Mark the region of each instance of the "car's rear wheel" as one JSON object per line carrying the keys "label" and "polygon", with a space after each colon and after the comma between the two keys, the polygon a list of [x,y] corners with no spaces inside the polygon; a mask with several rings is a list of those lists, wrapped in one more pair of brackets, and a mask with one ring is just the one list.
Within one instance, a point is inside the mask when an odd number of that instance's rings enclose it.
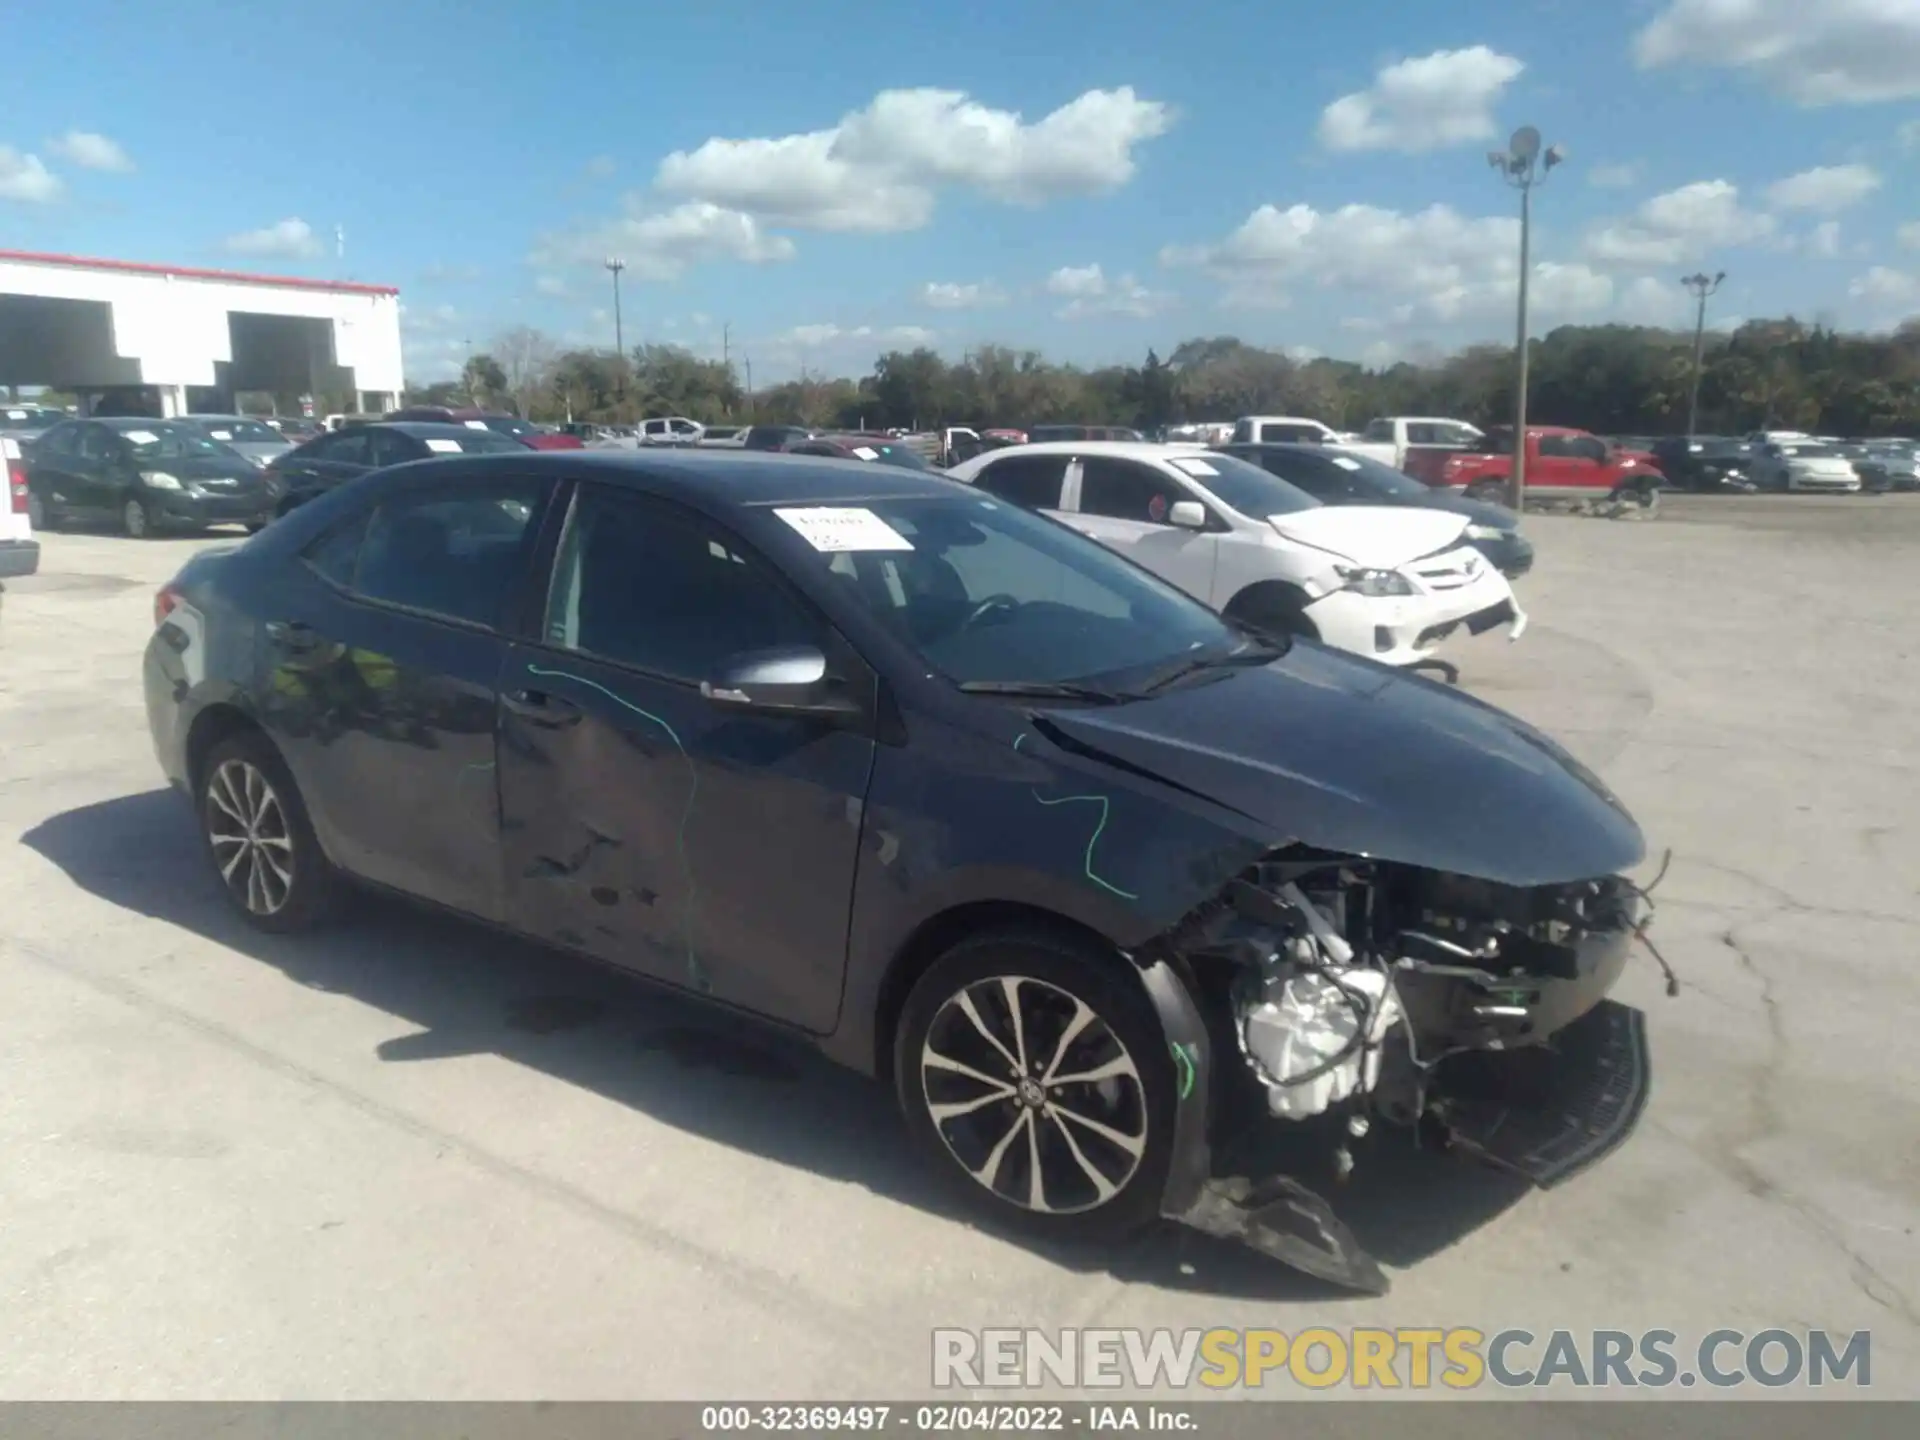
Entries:
{"label": "car's rear wheel", "polygon": [[335,895],[336,877],[315,836],[298,788],[272,745],[258,733],[244,732],[217,743],[202,765],[198,805],[204,843],[228,899],[250,924],[278,934],[308,928],[323,919]]}
{"label": "car's rear wheel", "polygon": [[29,490],[28,499],[28,525],[31,530],[51,532],[57,528],[55,512],[51,511],[41,497]]}
{"label": "car's rear wheel", "polygon": [[122,528],[127,536],[137,539],[149,538],[153,532],[153,523],[151,514],[144,502],[137,497],[130,497],[124,503],[121,514]]}
{"label": "car's rear wheel", "polygon": [[1496,481],[1482,481],[1471,485],[1466,489],[1465,498],[1484,503],[1503,503],[1507,496],[1508,488],[1506,484]]}
{"label": "car's rear wheel", "polygon": [[917,1143],[962,1194],[1000,1222],[1058,1241],[1111,1241],[1155,1220],[1171,1159],[1176,1076],[1168,1041],[1151,1004],[1126,961],[1033,928],[978,935],[947,952],[916,984],[905,1006],[895,1044],[895,1079],[901,1106]]}

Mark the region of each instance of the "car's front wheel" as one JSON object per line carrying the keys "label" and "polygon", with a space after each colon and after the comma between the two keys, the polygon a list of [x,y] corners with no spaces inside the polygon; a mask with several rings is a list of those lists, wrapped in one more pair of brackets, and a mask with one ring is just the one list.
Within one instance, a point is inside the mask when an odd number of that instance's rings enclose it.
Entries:
{"label": "car's front wheel", "polygon": [[895,1046],[895,1085],[910,1129],[921,1148],[962,1193],[995,1217],[1043,1237],[1063,1241],[1112,1241],[1155,1220],[1170,1164],[1177,1083],[1172,1051],[1152,1005],[1125,958],[1037,930],[1017,929],[976,936],[948,952],[916,983],[903,1012]]}
{"label": "car's front wheel", "polygon": [[152,515],[145,502],[137,497],[130,497],[124,502],[121,515],[122,527],[127,536],[137,539],[150,538],[154,529]]}
{"label": "car's front wheel", "polygon": [[202,766],[198,807],[206,850],[230,902],[256,928],[281,933],[308,928],[323,919],[336,890],[336,876],[316,838],[298,789],[278,754],[261,734],[246,732],[217,743]]}

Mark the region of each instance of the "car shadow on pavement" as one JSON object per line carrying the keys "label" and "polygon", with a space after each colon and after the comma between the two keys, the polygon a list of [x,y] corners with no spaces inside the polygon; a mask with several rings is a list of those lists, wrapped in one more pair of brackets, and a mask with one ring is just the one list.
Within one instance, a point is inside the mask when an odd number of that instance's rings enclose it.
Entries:
{"label": "car shadow on pavement", "polygon": [[[888,1089],[823,1059],[801,1040],[680,994],[483,926],[380,895],[356,894],[338,922],[314,934],[275,937],[252,929],[230,909],[209,871],[180,797],[160,789],[90,805],[48,818],[21,839],[90,895],[199,935],[273,967],[303,986],[351,998],[419,1028],[376,1047],[383,1062],[408,1064],[491,1053],[585,1088],[682,1130],[784,1164],[861,1185],[878,1194],[968,1224],[971,1220],[912,1154]],[[1417,1151],[1400,1136],[1376,1134],[1360,1146],[1356,1173],[1333,1193],[1337,1210],[1365,1246],[1388,1266],[1405,1267],[1447,1247],[1509,1207],[1527,1188],[1523,1182],[1455,1157]],[[1090,1251],[1020,1242],[1065,1268],[1180,1289],[1277,1301],[1336,1300],[1346,1293],[1198,1233],[1169,1224],[1121,1248]]]}

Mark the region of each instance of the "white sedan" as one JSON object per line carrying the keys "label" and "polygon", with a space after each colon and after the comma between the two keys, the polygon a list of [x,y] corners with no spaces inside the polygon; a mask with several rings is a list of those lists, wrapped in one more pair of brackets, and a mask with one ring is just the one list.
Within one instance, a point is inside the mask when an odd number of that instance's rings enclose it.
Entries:
{"label": "white sedan", "polygon": [[1304,635],[1397,666],[1426,661],[1438,643],[1463,625],[1476,634],[1504,625],[1515,640],[1527,625],[1507,580],[1466,541],[1466,517],[1417,507],[1326,506],[1265,470],[1233,457],[1195,447],[1112,442],[1070,442],[1015,447],[986,454],[948,470],[948,475],[1015,504],[1042,511],[1119,552],[1216,609],[1257,628]]}

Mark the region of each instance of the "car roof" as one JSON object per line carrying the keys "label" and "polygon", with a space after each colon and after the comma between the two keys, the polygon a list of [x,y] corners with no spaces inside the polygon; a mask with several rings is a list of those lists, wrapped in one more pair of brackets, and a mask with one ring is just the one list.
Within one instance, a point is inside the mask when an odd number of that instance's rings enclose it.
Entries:
{"label": "car roof", "polygon": [[202,417],[179,416],[175,417],[110,416],[94,416],[90,417],[72,417],[78,419],[87,419],[118,429],[151,427],[157,424],[171,424]]}
{"label": "car roof", "polygon": [[[1310,442],[1253,441],[1248,442],[1235,441],[1209,448],[1228,454],[1236,454],[1248,451],[1263,452],[1274,451],[1316,456],[1338,456],[1354,459],[1366,459],[1365,455],[1354,455],[1339,446]],[[1176,445],[1165,448],[1189,450],[1192,446]]]}
{"label": "car roof", "polygon": [[[655,448],[648,450],[608,450],[532,451],[508,461],[518,472],[620,485],[706,508],[721,508],[856,502],[862,500],[965,497],[961,484],[924,471],[829,458],[766,452]],[[494,462],[494,457],[469,457],[476,472]]]}
{"label": "car roof", "polygon": [[[422,439],[470,436],[480,432],[470,425],[459,422],[427,421],[379,421],[348,427],[354,430],[381,429],[395,431]],[[488,430],[483,433],[491,435],[496,433]],[[336,431],[328,433],[343,433]]]}
{"label": "car roof", "polygon": [[1011,456],[1036,455],[1091,455],[1152,460],[1164,460],[1171,457],[1210,453],[1212,447],[1190,442],[1163,443],[1144,441],[1077,440],[1035,442],[988,452],[995,459]]}

